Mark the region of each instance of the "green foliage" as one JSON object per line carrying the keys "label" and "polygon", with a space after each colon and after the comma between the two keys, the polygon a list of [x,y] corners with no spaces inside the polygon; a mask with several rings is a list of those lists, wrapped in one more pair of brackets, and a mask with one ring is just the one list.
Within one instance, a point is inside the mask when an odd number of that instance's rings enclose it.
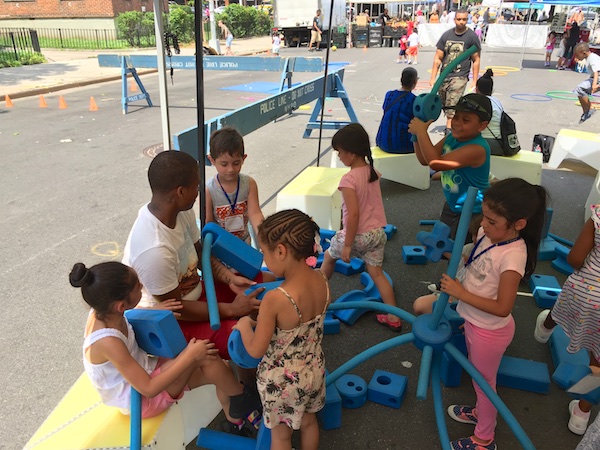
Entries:
{"label": "green foliage", "polygon": [[269,16],[263,12],[251,7],[245,7],[239,4],[230,4],[222,14],[217,14],[216,20],[222,20],[232,33],[234,37],[239,38],[254,36],[268,35],[273,25]]}
{"label": "green foliage", "polygon": [[143,13],[139,11],[128,11],[117,15],[116,22],[117,30],[120,38],[125,39],[130,46],[135,47],[147,46],[149,43],[147,37],[153,34],[154,24],[154,16],[152,12]]}
{"label": "green foliage", "polygon": [[16,59],[14,52],[5,52],[7,53],[0,52],[0,68],[7,67],[19,67],[23,65],[28,65],[39,64],[47,62],[45,58],[42,54],[34,52],[18,52]]}
{"label": "green foliage", "polygon": [[181,42],[188,43],[194,41],[194,15],[189,6],[172,5],[169,11],[168,22],[169,31],[177,36],[178,40]]}

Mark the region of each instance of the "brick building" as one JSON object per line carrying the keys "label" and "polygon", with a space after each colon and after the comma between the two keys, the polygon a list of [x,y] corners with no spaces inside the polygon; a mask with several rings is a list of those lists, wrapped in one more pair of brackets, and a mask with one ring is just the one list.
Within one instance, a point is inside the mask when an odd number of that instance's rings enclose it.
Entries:
{"label": "brick building", "polygon": [[[114,18],[120,13],[133,10],[142,11],[153,11],[154,0],[0,0],[0,27],[58,28],[73,28],[114,29]],[[161,0],[165,11],[168,11],[168,0]]]}

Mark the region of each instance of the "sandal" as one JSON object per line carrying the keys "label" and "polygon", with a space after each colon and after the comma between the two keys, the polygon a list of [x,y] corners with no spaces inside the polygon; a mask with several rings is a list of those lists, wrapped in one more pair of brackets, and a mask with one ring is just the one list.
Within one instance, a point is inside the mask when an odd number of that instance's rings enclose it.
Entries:
{"label": "sandal", "polygon": [[388,316],[387,314],[377,314],[376,317],[377,322],[383,325],[396,332],[401,332],[402,328],[402,324],[400,320],[396,322],[389,321]]}

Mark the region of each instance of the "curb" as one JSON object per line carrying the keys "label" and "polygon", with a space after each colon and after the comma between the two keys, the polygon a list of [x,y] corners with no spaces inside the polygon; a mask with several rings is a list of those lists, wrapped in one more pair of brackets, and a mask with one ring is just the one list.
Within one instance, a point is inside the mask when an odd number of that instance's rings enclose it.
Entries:
{"label": "curb", "polygon": [[[56,92],[73,88],[82,87],[94,84],[98,84],[106,82],[121,80],[122,75],[114,75],[103,77],[84,80],[51,86],[44,87],[8,94],[0,93],[1,102],[4,102],[5,95],[9,95],[10,99],[16,99]],[[260,50],[243,53],[235,56],[253,56],[267,53],[270,49],[263,49],[265,50]],[[145,69],[137,71],[138,75],[145,75],[159,72],[158,69]]]}

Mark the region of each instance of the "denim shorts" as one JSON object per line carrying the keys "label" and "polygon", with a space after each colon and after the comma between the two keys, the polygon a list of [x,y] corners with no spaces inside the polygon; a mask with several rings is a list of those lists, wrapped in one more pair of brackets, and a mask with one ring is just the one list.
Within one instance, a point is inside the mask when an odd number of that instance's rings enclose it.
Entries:
{"label": "denim shorts", "polygon": [[592,86],[593,78],[589,78],[583,81],[577,86],[573,92],[579,97],[586,97],[592,94]]}

